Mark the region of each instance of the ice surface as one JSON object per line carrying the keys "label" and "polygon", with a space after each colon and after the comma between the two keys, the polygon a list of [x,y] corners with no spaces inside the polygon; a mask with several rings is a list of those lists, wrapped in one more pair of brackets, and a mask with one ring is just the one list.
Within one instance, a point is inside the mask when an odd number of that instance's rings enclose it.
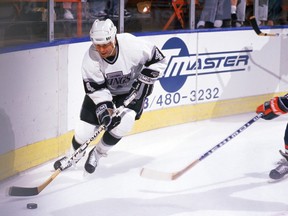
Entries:
{"label": "ice surface", "polygon": [[[283,138],[287,120],[285,115],[270,121],[260,119],[243,132],[206,158],[178,179],[174,181],[157,181],[140,177],[139,172],[144,167],[169,172],[181,169],[227,137],[256,115],[253,113],[238,115],[201,121],[165,128],[125,137],[109,153],[107,158],[102,158],[96,171],[93,175],[85,173],[83,168],[86,158],[82,159],[77,166],[63,172],[37,196],[29,197],[10,197],[6,195],[9,186],[37,186],[45,181],[53,172],[53,160],[36,168],[24,172],[17,176],[1,182],[0,193],[0,207],[2,216],[117,216],[232,216],[288,216],[288,179],[277,181],[270,180],[268,174],[275,164],[281,157],[277,150],[284,148]],[[38,208],[32,210],[26,208],[27,203],[38,203]]]}

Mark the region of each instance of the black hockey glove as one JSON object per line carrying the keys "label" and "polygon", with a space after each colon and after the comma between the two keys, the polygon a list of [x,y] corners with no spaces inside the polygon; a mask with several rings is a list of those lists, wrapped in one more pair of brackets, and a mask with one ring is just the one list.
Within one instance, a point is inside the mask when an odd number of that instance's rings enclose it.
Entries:
{"label": "black hockey glove", "polygon": [[145,99],[147,97],[152,93],[153,89],[154,82],[155,82],[159,75],[159,72],[151,70],[146,68],[142,70],[138,78],[132,85],[132,87],[127,98],[129,98],[136,90],[137,94],[137,95],[135,99],[130,103],[131,105],[135,104],[136,101]]}
{"label": "black hockey glove", "polygon": [[99,123],[105,126],[107,130],[111,130],[120,124],[121,120],[121,118],[120,116],[116,116],[112,117],[113,113],[113,103],[111,102],[104,102],[102,103],[101,103],[96,106],[96,113]]}
{"label": "black hockey glove", "polygon": [[263,104],[257,107],[256,112],[257,113],[261,113],[265,114],[261,117],[266,120],[271,120],[279,116],[279,115],[286,114],[288,111],[288,95],[283,96],[285,97],[275,97],[273,98],[269,101],[267,101]]}
{"label": "black hockey glove", "polygon": [[96,115],[100,124],[105,125],[103,126],[107,127],[111,124],[112,120],[113,108],[113,103],[110,101],[105,101],[107,102],[103,102],[96,105]]}

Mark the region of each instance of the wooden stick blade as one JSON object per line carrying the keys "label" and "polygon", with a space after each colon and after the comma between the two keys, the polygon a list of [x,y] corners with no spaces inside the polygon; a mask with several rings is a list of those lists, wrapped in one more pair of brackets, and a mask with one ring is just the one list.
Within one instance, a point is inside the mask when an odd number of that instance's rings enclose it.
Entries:
{"label": "wooden stick blade", "polygon": [[32,188],[22,187],[13,186],[9,188],[9,195],[12,196],[31,196],[38,195],[39,193],[38,187],[30,187]]}
{"label": "wooden stick blade", "polygon": [[168,173],[159,171],[146,168],[142,168],[141,173],[140,171],[140,176],[146,178],[151,179],[164,181],[168,181],[173,180],[173,173]]}
{"label": "wooden stick blade", "polygon": [[258,24],[257,23],[256,17],[254,16],[252,16],[248,19],[250,19],[250,22],[253,29],[256,33],[257,35],[261,35],[262,36],[261,34],[263,34],[259,28]]}
{"label": "wooden stick blade", "polygon": [[23,187],[13,186],[9,188],[9,190],[8,194],[11,196],[32,196],[37,195],[49,185],[56,177],[61,171],[61,170],[59,167],[47,180],[37,187]]}
{"label": "wooden stick blade", "polygon": [[197,159],[195,160],[182,169],[176,172],[163,172],[146,168],[142,168],[141,173],[140,171],[140,176],[146,178],[157,180],[168,181],[175,180],[184,174],[193,167],[201,160]]}
{"label": "wooden stick blade", "polygon": [[260,29],[257,23],[256,17],[254,16],[252,16],[248,19],[250,19],[250,22],[253,29],[258,36],[279,36],[279,34],[277,33],[263,33]]}

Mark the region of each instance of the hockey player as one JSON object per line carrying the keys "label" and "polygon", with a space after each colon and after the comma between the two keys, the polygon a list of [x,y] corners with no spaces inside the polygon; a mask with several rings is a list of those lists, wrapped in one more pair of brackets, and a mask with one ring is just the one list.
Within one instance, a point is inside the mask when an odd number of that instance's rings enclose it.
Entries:
{"label": "hockey player", "polygon": [[[128,33],[116,34],[117,30],[110,18],[103,21],[95,20],[90,31],[90,37],[92,44],[85,54],[82,64],[82,75],[85,92],[85,95],[80,114],[80,120],[72,140],[72,146],[74,150],[78,149],[81,145],[91,138],[100,125],[105,125],[106,129],[101,139],[89,153],[85,166],[85,170],[89,173],[93,173],[98,163],[99,159],[103,156],[127,134],[132,128],[135,121],[140,119],[143,109],[145,98],[152,93],[154,83],[163,73],[167,65],[166,59],[159,49],[154,44],[134,36]],[[137,92],[136,98],[121,112],[120,116],[112,116],[114,108],[123,105],[124,100],[135,91]],[[65,156],[54,163],[54,168],[64,170],[73,164],[67,164],[67,157]],[[79,158],[72,162],[78,163]]]}
{"label": "hockey player", "polygon": [[[280,97],[275,97],[261,105],[257,107],[256,113],[261,113],[265,114],[261,117],[266,120],[271,120],[279,116],[279,115],[286,114],[288,111],[288,94],[284,95],[286,96]],[[287,124],[284,137],[285,149],[284,153],[281,149],[279,152],[284,157],[277,163],[279,164],[275,169],[271,170],[269,174],[270,178],[275,179],[279,179],[283,177],[284,175],[288,174],[288,124]]]}

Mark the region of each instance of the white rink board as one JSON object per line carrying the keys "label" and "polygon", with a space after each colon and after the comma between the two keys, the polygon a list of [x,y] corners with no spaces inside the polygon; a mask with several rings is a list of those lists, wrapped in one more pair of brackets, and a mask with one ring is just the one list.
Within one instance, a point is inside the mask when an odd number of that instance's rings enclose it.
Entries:
{"label": "white rink board", "polygon": [[[213,102],[223,100],[239,98],[272,93],[275,92],[286,91],[288,82],[287,73],[287,38],[279,37],[261,37],[256,35],[254,31],[250,30],[245,30],[241,31],[236,31],[202,32],[145,36],[143,38],[153,41],[160,48],[167,58],[169,63],[163,78],[156,84],[153,93],[149,97],[145,107],[145,111],[157,110],[159,109],[191,104]],[[72,44],[69,48],[69,87],[68,96],[69,100],[68,109],[68,128],[72,129],[78,116],[79,111],[82,103],[83,93],[82,81],[79,81],[79,76],[82,59],[79,57],[84,55],[83,47],[88,47],[90,42],[78,44]],[[197,65],[196,69],[190,66],[198,62],[200,58],[201,65]],[[161,80],[168,80],[166,83]]]}
{"label": "white rink board", "polygon": [[[236,28],[217,30],[217,29],[192,32],[164,32],[160,35],[150,35],[140,36],[155,43],[167,57],[169,63],[163,77],[155,85],[153,93],[145,103],[145,111],[156,111],[168,108],[178,108],[164,110],[163,116],[156,112],[146,113],[152,118],[161,118],[161,122],[155,121],[159,127],[170,121],[172,117],[180,121],[193,120],[199,113],[206,118],[216,117],[209,115],[213,112],[220,116],[226,114],[226,109],[233,109],[234,114],[241,112],[249,112],[260,99],[275,94],[287,92],[288,44],[287,37],[258,37],[252,29],[244,28],[240,30]],[[2,139],[0,153],[0,161],[5,161],[9,158],[7,165],[0,168],[0,176],[4,177],[12,175],[64,153],[62,149],[63,143],[70,144],[66,140],[74,128],[78,119],[84,94],[81,73],[82,59],[91,42],[87,41],[77,43],[35,47],[30,50],[25,49],[13,52],[4,53],[0,55],[1,74],[0,85],[0,133]],[[287,29],[266,29],[262,31],[284,34]],[[152,128],[156,125],[149,125],[144,118],[140,126]],[[186,111],[194,110],[182,116],[182,109]],[[190,106],[198,103],[201,106]],[[235,109],[231,105],[235,105]]]}
{"label": "white rink board", "polygon": [[[194,64],[197,54],[202,64],[198,70],[190,71],[186,71],[187,78],[184,84],[176,91],[170,94],[179,93],[181,98],[180,102],[173,104],[165,104],[166,107],[191,104],[192,103],[199,103],[237,98],[242,97],[246,97],[280,91],[279,87],[280,75],[280,38],[266,38],[255,36],[255,33],[250,31],[245,31],[241,32],[229,32],[229,38],[227,32],[207,32],[209,33],[177,35],[185,44],[188,50],[189,57],[180,57],[178,62],[189,62],[190,56],[190,63]],[[247,56],[247,61],[245,65],[241,65],[242,61],[237,65],[237,61],[230,63],[234,66],[228,67],[224,67],[222,58],[227,58],[233,56]],[[163,91],[162,86],[157,84],[157,89],[150,97],[152,101],[156,101],[159,97],[167,92]],[[171,62],[171,57],[179,56],[180,50],[176,48],[167,52],[163,51]],[[157,104],[154,104],[146,110],[161,109]],[[206,60],[215,58],[209,64],[205,64]],[[250,40],[244,40],[238,39],[240,34],[240,38],[250,38]],[[185,74],[185,68],[182,68],[181,73]],[[282,87],[287,88],[287,83],[284,83]],[[287,63],[281,61],[281,65]],[[165,40],[162,36],[160,40]],[[214,63],[216,67],[211,67]],[[210,69],[205,69],[205,67],[210,67]]]}

